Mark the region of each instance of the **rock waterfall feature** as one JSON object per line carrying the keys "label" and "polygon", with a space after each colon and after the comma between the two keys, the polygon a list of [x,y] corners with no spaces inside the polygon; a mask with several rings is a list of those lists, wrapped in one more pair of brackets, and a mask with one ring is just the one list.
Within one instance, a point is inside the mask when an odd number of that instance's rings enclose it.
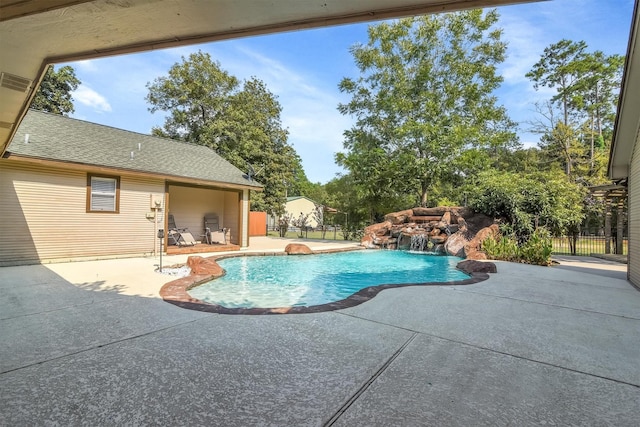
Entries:
{"label": "rock waterfall feature", "polygon": [[496,236],[500,233],[498,226],[493,219],[485,215],[474,213],[471,209],[464,207],[443,207],[429,208],[417,207],[412,209],[396,212],[385,215],[384,222],[372,225],[366,228],[361,242],[364,247],[371,248],[402,249],[409,250],[426,251],[457,256],[477,260],[486,259],[486,255],[481,250],[482,241],[490,236]]}

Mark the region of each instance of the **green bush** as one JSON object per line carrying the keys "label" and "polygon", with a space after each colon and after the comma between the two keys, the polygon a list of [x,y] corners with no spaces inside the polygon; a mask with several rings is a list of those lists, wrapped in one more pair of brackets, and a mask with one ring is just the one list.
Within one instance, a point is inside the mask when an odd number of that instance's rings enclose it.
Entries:
{"label": "green bush", "polygon": [[552,245],[552,240],[549,231],[541,226],[534,231],[527,240],[519,244],[517,238],[513,235],[506,236],[490,237],[485,240],[482,245],[482,249],[490,260],[491,259],[539,265],[550,265],[551,261]]}
{"label": "green bush", "polygon": [[488,258],[496,260],[513,261],[519,261],[519,250],[517,242],[515,238],[511,236],[499,236],[495,238],[491,236],[482,242],[482,250],[484,251]]}
{"label": "green bush", "polygon": [[538,227],[530,237],[520,248],[520,254],[522,261],[530,264],[543,265],[551,265],[551,256],[553,248],[552,245],[552,240],[550,234],[547,229]]}
{"label": "green bush", "polygon": [[565,176],[552,173],[530,173],[526,174],[505,172],[486,171],[479,174],[474,181],[467,185],[465,191],[468,196],[469,208],[494,218],[502,219],[509,232],[514,234],[521,245],[528,241],[538,227],[544,227],[556,235],[567,234],[578,228],[584,217],[583,208],[584,188],[567,180]]}

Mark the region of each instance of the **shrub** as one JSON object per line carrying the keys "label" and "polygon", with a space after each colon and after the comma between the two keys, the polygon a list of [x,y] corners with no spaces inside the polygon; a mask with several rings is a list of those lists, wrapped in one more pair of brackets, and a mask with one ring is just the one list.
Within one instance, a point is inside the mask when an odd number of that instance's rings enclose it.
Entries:
{"label": "shrub", "polygon": [[281,216],[278,221],[278,226],[279,236],[281,237],[285,237],[288,230],[289,225],[293,218],[294,217],[290,214],[286,214],[282,216]]}
{"label": "shrub", "polygon": [[297,219],[293,219],[291,222],[294,227],[298,227],[298,237],[300,238],[304,238],[305,234],[304,233],[308,226],[308,219],[310,215],[311,214],[305,214],[301,212],[298,218]]}
{"label": "shrub", "polygon": [[492,235],[482,242],[482,249],[486,254],[488,258],[496,260],[513,261],[519,261],[519,250],[517,240],[512,236],[499,236],[495,238]]}
{"label": "shrub", "polygon": [[525,263],[539,265],[550,265],[551,261],[552,245],[552,240],[549,231],[543,227],[541,227],[534,230],[534,231],[527,240],[519,244],[517,238],[513,235],[494,237],[490,236],[482,243],[482,249],[490,259]]}
{"label": "shrub", "polygon": [[510,227],[509,232],[515,234],[520,245],[525,243],[539,226],[543,226],[557,235],[564,234],[576,229],[584,218],[583,205],[584,189],[579,185],[569,182],[566,177],[552,173],[519,174],[507,172],[486,171],[478,175],[475,181],[466,186],[466,191],[469,196],[469,205],[474,211],[482,213],[494,218],[500,218]]}
{"label": "shrub", "polygon": [[551,256],[553,248],[552,245],[552,240],[550,234],[546,228],[537,228],[526,242],[520,247],[520,254],[522,261],[530,264],[543,265],[551,265]]}

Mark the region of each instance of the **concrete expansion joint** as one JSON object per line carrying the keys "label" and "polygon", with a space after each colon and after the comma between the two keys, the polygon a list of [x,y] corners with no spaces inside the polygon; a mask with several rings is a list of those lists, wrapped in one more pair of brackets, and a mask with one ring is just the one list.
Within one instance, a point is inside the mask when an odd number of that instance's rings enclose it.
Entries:
{"label": "concrete expansion joint", "polygon": [[376,381],[378,377],[384,373],[393,362],[413,341],[418,336],[418,332],[414,332],[392,356],[366,381],[334,414],[328,421],[323,424],[323,427],[329,427],[335,424],[344,413],[348,410],[350,406],[354,404],[365,391]]}
{"label": "concrete expansion joint", "polygon": [[46,314],[75,309],[80,307],[84,307],[94,305],[103,304],[107,304],[118,300],[118,297],[112,297],[114,298],[105,299],[98,302],[92,301],[87,303],[70,305],[48,310],[44,310],[36,312],[32,312],[13,316],[7,317],[0,317],[0,321],[12,319],[23,318],[41,315]]}
{"label": "concrete expansion joint", "polygon": [[595,314],[604,316],[608,316],[615,317],[632,320],[640,320],[640,317],[634,317],[617,314],[609,313],[581,308],[572,307],[564,305],[534,301],[527,299],[523,299],[512,297],[481,292],[472,290],[464,289],[458,289],[454,289],[457,291],[475,294],[480,295],[501,299],[505,299],[515,301],[524,302],[529,304],[533,304],[575,311]]}
{"label": "concrete expansion joint", "polygon": [[483,346],[478,345],[437,335],[431,334],[424,332],[419,332],[419,334],[461,345],[489,352],[494,353],[513,358],[547,366],[563,370],[574,373],[588,376],[614,382],[620,384],[631,386],[636,388],[640,388],[640,384],[633,383],[609,377],[588,372],[548,362],[514,354],[506,351],[502,351]]}
{"label": "concrete expansion joint", "polygon": [[[450,338],[421,331],[414,330],[393,325],[387,323],[345,313],[340,314],[359,319],[407,331],[412,332],[409,342],[419,335],[422,335],[461,345],[510,357],[564,370],[571,372],[605,380],[638,388],[640,388],[640,384],[633,383],[613,378],[575,369],[560,365],[551,363],[522,356],[508,352],[499,350],[471,343]],[[408,345],[408,341],[401,349],[402,350]],[[625,316],[616,316],[620,318]],[[323,424],[327,426],[332,424]],[[396,358],[392,356],[393,360]]]}
{"label": "concrete expansion joint", "polygon": [[95,344],[90,347],[75,351],[66,353],[62,355],[43,360],[38,361],[22,366],[20,366],[0,372],[0,375],[29,368],[33,366],[40,365],[84,353],[108,347],[112,345],[141,338],[178,327],[197,322],[202,319],[195,319],[175,324],[162,328],[147,332],[103,343]]}

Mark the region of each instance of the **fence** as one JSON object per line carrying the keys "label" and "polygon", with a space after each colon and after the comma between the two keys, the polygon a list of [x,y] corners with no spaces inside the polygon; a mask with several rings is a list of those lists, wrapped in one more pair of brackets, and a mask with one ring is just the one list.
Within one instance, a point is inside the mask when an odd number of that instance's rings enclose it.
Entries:
{"label": "fence", "polygon": [[[319,227],[314,229],[310,227],[301,230],[297,227],[289,226],[284,237],[291,238],[320,239],[329,240],[346,240],[359,241],[362,236],[362,230],[344,230],[338,225],[334,226],[325,226],[324,234]],[[275,227],[268,227],[268,236],[276,237],[280,236],[278,229]]]}
{"label": "fence", "polygon": [[[553,253],[560,255],[584,255],[588,256],[592,254],[606,254],[606,238],[603,236],[585,236],[579,235],[575,237],[575,245],[573,243],[574,237],[570,236],[554,237],[553,240]],[[617,242],[615,236],[610,239],[610,253],[616,254]],[[622,255],[628,254],[628,239],[624,238],[622,242]]]}
{"label": "fence", "polygon": [[251,211],[253,212],[249,212],[249,236],[265,236],[267,233],[267,212],[255,212]]}

